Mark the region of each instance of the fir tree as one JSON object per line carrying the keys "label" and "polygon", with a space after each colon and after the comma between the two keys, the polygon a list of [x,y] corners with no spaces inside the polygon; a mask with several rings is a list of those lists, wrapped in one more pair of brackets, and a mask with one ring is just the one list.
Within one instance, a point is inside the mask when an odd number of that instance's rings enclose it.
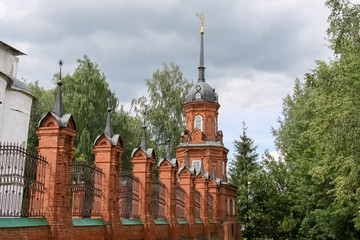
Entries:
{"label": "fir tree", "polygon": [[258,168],[257,158],[258,160],[258,153],[256,153],[257,146],[254,144],[254,140],[248,137],[246,132],[247,127],[244,121],[243,124],[243,132],[239,140],[234,140],[234,145],[235,151],[234,158],[230,164],[229,174],[230,176],[230,182],[235,185],[238,189],[237,199],[238,219],[242,226],[245,231],[251,227],[251,219],[250,214],[252,202],[252,198],[253,194],[251,189],[252,180]]}

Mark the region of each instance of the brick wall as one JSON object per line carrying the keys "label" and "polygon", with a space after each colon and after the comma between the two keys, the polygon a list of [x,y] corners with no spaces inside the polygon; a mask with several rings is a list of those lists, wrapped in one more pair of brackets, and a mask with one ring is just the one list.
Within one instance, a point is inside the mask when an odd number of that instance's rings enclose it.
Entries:
{"label": "brick wall", "polygon": [[[0,239],[119,239],[133,240],[140,239],[156,240],[171,239],[185,239],[208,238],[215,236],[219,239],[240,239],[240,228],[236,221],[236,216],[228,211],[227,202],[233,203],[236,196],[236,189],[230,185],[218,183],[202,174],[197,174],[188,168],[184,168],[178,173],[179,165],[165,159],[159,167],[160,179],[167,188],[166,193],[170,195],[165,197],[165,202],[169,206],[165,208],[166,223],[155,224],[154,217],[152,211],[155,153],[150,150],[136,149],[132,157],[133,173],[140,181],[139,193],[140,199],[140,217],[142,224],[124,224],[120,221],[118,200],[120,192],[120,177],[122,146],[121,140],[114,144],[107,136],[101,135],[95,144],[94,150],[96,157],[95,164],[103,169],[102,202],[102,224],[82,226],[74,226],[72,220],[72,211],[70,206],[71,166],[74,152],[73,145],[76,134],[75,121],[70,117],[66,126],[58,126],[58,119],[49,112],[42,120],[38,129],[39,143],[38,151],[47,158],[49,163],[46,171],[45,182],[46,189],[44,202],[45,210],[45,219],[49,226],[17,227],[0,227]],[[180,186],[186,191],[185,202],[185,212],[187,224],[179,224],[176,214],[176,186]],[[200,214],[202,222],[194,218],[194,194],[197,190],[201,194]],[[213,220],[208,219],[207,198],[209,193],[213,195],[214,203]]]}
{"label": "brick wall", "polygon": [[25,227],[5,228],[0,228],[0,239],[3,240],[19,240],[23,239],[30,240],[49,239],[50,235],[50,230],[48,226],[41,226],[39,227]]}

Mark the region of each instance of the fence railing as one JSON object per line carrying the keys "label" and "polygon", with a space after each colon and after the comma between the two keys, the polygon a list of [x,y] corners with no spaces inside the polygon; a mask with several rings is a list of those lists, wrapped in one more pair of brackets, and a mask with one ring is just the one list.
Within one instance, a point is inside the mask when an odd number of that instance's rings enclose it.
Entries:
{"label": "fence railing", "polygon": [[154,219],[165,218],[165,200],[166,186],[158,180],[154,180],[153,187],[153,211]]}
{"label": "fence railing", "polygon": [[85,218],[94,217],[101,217],[102,189],[102,179],[103,173],[101,169],[96,167],[92,164],[86,162],[78,161],[73,161],[72,167],[71,186],[71,200],[72,216]]}
{"label": "fence railing", "polygon": [[177,186],[176,193],[176,214],[178,219],[184,219],[185,217],[185,199],[186,193],[184,189],[179,186]]}
{"label": "fence railing", "polygon": [[208,194],[208,217],[209,219],[213,219],[213,196],[210,194]]}
{"label": "fence railing", "polygon": [[200,206],[201,196],[199,191],[195,190],[194,191],[194,199],[195,197],[194,206],[194,216],[196,219],[200,219]]}
{"label": "fence railing", "polygon": [[138,218],[140,217],[139,212],[139,197],[140,183],[139,179],[131,174],[130,172],[123,171],[121,172],[120,181],[120,188],[119,205],[120,217],[123,218]]}
{"label": "fence railing", "polygon": [[45,174],[47,162],[44,157],[40,156],[37,152],[27,151],[25,147],[16,144],[2,143],[0,142],[0,217],[37,217],[44,216],[44,212],[43,208],[44,202],[45,182]]}

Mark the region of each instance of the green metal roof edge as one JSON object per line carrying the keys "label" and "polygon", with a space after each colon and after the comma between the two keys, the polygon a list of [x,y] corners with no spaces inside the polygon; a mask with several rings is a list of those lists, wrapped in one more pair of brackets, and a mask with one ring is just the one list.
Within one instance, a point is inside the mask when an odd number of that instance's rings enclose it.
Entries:
{"label": "green metal roof edge", "polygon": [[29,227],[44,226],[48,226],[48,224],[45,218],[0,218],[0,228],[5,228],[24,227]]}
{"label": "green metal roof edge", "polygon": [[187,220],[183,219],[179,219],[178,222],[178,224],[188,224]]}
{"label": "green metal roof edge", "polygon": [[160,225],[169,225],[169,222],[165,219],[154,219],[155,223],[155,224]]}
{"label": "green metal roof edge", "polygon": [[212,219],[208,221],[210,222],[208,223],[214,223],[216,222]]}
{"label": "green metal roof edge", "polygon": [[121,221],[123,225],[141,225],[143,224],[140,219],[128,219],[122,218]]}
{"label": "green metal roof edge", "polygon": [[103,220],[99,218],[73,218],[72,221],[73,225],[76,226],[105,226],[106,224],[107,223]]}
{"label": "green metal roof edge", "polygon": [[197,219],[195,222],[198,224],[200,224],[204,222],[200,219]]}

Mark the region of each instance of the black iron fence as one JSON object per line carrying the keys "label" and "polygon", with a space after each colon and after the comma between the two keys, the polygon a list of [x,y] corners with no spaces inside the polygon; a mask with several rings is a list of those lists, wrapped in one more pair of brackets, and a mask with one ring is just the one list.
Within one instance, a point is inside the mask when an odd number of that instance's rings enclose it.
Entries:
{"label": "black iron fence", "polygon": [[72,216],[77,217],[85,218],[94,217],[101,217],[102,195],[102,178],[103,174],[102,170],[87,162],[79,161],[73,161],[72,167],[71,186],[71,200]]}
{"label": "black iron fence", "polygon": [[139,197],[140,183],[139,179],[134,176],[129,172],[125,171],[121,171],[120,182],[120,190],[119,203],[120,217],[123,218],[138,218],[140,217],[139,212]]}
{"label": "black iron fence", "polygon": [[200,206],[201,196],[199,191],[195,190],[194,191],[194,196],[195,200],[194,205],[194,216],[196,219],[200,219]]}
{"label": "black iron fence", "polygon": [[154,219],[165,218],[165,200],[166,186],[158,180],[156,179],[153,184],[153,198],[152,196],[153,204],[153,211]]}
{"label": "black iron fence", "polygon": [[47,162],[44,157],[40,156],[36,151],[34,152],[28,150],[24,147],[17,144],[3,143],[0,142],[0,217],[39,217],[44,215],[43,205],[44,207],[45,178],[45,173]]}
{"label": "black iron fence", "polygon": [[185,217],[185,199],[186,193],[184,189],[179,186],[177,186],[176,193],[176,214],[178,219],[184,219]]}

